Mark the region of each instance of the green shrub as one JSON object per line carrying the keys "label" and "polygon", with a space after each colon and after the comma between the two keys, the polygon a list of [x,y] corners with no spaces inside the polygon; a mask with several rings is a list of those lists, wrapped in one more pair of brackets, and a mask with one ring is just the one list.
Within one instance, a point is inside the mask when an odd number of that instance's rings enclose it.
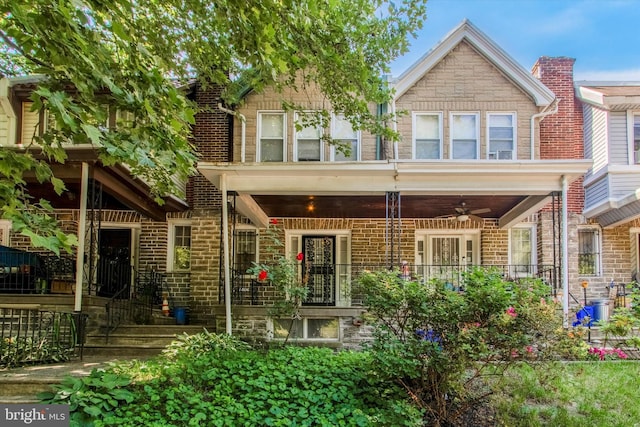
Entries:
{"label": "green shrub", "polygon": [[558,357],[556,345],[561,319],[556,315],[557,306],[549,299],[549,287],[537,279],[517,283],[506,281],[498,271],[476,269],[464,275],[464,293],[451,290],[443,283],[435,281],[426,284],[403,280],[396,271],[366,273],[359,279],[370,319],[375,324],[375,339],[371,347],[379,376],[402,385],[427,414],[427,422],[437,425],[452,423],[490,393],[484,380],[486,375],[499,375],[516,361]]}
{"label": "green shrub", "polygon": [[205,329],[204,332],[190,335],[185,333],[179,336],[163,350],[163,354],[168,358],[173,359],[182,358],[193,359],[203,354],[220,351],[236,351],[250,349],[249,345],[235,337],[228,335],[220,335],[211,333]]}
{"label": "green shrub", "polygon": [[[393,383],[385,383],[372,367],[374,360],[368,352],[337,352],[324,348],[285,347],[264,352],[243,348],[235,349],[231,338],[208,334],[208,342],[219,340],[225,343],[232,343],[232,347],[218,346],[196,354],[201,342],[184,353],[184,348],[150,361],[121,364],[112,367],[105,373],[96,373],[87,379],[70,380],[60,386],[55,396],[48,396],[48,403],[71,403],[74,425],[117,426],[295,426],[421,426],[423,414],[409,403],[403,390]],[[113,376],[122,380],[111,393],[103,387]],[[126,385],[127,394],[122,394],[121,386]]]}

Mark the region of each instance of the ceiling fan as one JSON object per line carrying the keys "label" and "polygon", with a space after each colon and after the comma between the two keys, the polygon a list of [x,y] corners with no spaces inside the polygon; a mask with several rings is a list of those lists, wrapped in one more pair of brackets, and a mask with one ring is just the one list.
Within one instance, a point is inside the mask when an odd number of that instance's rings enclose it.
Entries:
{"label": "ceiling fan", "polygon": [[461,222],[466,221],[470,219],[475,220],[481,220],[484,219],[476,215],[491,212],[491,209],[489,208],[469,209],[464,201],[454,208],[455,212],[454,214],[444,215],[435,218],[454,219]]}

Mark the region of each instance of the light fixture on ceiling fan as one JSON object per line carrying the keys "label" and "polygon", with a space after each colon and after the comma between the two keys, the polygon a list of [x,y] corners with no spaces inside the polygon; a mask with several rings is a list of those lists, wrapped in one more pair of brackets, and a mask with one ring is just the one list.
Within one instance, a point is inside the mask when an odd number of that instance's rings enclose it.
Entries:
{"label": "light fixture on ceiling fan", "polygon": [[439,216],[435,218],[454,219],[460,222],[466,221],[470,219],[476,220],[480,220],[484,219],[476,215],[491,212],[491,208],[481,208],[472,210],[467,207],[464,201],[460,203],[460,205],[454,208],[456,213],[447,215]]}

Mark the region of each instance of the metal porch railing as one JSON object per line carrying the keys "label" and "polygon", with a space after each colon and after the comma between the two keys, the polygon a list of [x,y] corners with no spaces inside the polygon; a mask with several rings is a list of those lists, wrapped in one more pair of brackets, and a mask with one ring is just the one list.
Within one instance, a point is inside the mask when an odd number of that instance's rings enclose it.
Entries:
{"label": "metal porch railing", "polygon": [[82,357],[82,353],[85,339],[86,314],[65,312],[46,311],[35,308],[7,308],[0,308],[0,366],[5,367],[36,363],[58,362],[68,360],[76,356]]}
{"label": "metal porch railing", "polygon": [[34,252],[30,252],[4,246],[0,246],[0,293],[23,294],[42,294],[51,293],[56,281],[72,282],[75,278],[75,258],[71,256],[46,255]]}
{"label": "metal porch railing", "polygon": [[[399,274],[406,274],[407,278],[427,282],[432,279],[438,279],[449,285],[453,289],[463,289],[463,274],[477,267],[498,269],[506,279],[516,281],[526,278],[539,278],[549,285],[550,294],[556,296],[559,288],[560,271],[559,267],[548,265],[473,265],[463,266],[441,265],[415,265],[407,264],[403,272],[402,266],[397,266]],[[356,264],[334,264],[315,271],[315,276],[311,282],[307,276],[307,285],[310,289],[309,296],[304,305],[331,306],[336,305],[337,299],[347,299],[352,306],[362,306],[362,296],[352,289],[352,285],[363,271],[373,271],[388,270],[390,265]],[[232,269],[232,293],[231,300],[233,305],[267,305],[273,301],[272,287],[267,283],[258,282],[255,277],[236,269]],[[224,301],[224,285],[220,283],[220,302]]]}
{"label": "metal porch railing", "polygon": [[133,292],[130,292],[130,286],[125,286],[121,289],[109,299],[105,306],[107,319],[106,324],[105,339],[108,344],[110,334],[116,330],[120,325],[130,322],[137,324],[149,324],[152,316],[154,307],[159,307],[162,302],[162,294],[166,287],[166,279],[165,275],[154,270],[141,272],[134,270],[134,287]]}

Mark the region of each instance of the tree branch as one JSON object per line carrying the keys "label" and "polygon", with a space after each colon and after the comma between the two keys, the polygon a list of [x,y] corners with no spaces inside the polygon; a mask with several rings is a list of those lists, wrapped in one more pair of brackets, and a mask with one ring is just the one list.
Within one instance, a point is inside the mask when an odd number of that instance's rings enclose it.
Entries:
{"label": "tree branch", "polygon": [[46,64],[38,59],[27,53],[21,48],[2,30],[0,30],[0,37],[8,46],[17,51],[23,56],[27,59],[40,66],[51,69],[54,68],[47,64]]}

